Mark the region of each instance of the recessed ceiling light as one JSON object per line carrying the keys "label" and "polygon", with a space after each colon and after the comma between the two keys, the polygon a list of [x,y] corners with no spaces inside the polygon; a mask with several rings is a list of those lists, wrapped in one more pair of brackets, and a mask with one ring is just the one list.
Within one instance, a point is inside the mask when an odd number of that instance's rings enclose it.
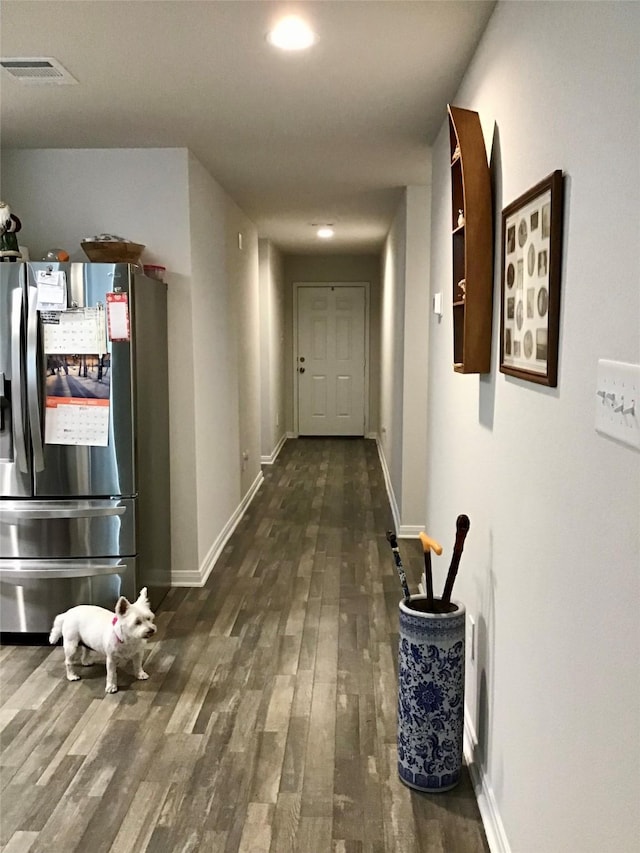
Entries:
{"label": "recessed ceiling light", "polygon": [[267,37],[268,41],[273,45],[283,50],[292,51],[303,50],[311,46],[315,41],[315,35],[308,25],[300,18],[296,16],[289,16],[282,19],[269,33]]}
{"label": "recessed ceiling light", "polygon": [[332,227],[328,226],[324,226],[317,229],[317,235],[319,238],[326,239],[330,238],[334,236],[334,231]]}

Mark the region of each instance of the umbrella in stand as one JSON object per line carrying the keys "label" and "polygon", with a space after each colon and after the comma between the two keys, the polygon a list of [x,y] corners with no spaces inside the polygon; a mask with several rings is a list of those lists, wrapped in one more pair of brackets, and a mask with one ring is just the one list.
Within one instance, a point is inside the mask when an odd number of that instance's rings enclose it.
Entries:
{"label": "umbrella in stand", "polygon": [[401,560],[395,533],[387,530],[386,537],[391,547],[394,557],[395,563],[402,587],[404,593],[405,601],[410,600],[410,592],[408,586],[404,569]]}

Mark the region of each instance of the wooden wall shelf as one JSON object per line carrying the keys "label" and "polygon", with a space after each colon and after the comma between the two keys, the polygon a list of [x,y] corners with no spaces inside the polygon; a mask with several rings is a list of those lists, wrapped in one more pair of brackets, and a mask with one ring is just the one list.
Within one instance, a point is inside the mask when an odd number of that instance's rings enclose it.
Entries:
{"label": "wooden wall shelf", "polygon": [[[491,182],[484,141],[478,112],[448,105],[451,168],[453,279],[453,353],[454,371],[461,373],[488,373],[491,368],[491,345],[493,294],[493,240]],[[464,217],[464,225],[458,225],[460,210]]]}

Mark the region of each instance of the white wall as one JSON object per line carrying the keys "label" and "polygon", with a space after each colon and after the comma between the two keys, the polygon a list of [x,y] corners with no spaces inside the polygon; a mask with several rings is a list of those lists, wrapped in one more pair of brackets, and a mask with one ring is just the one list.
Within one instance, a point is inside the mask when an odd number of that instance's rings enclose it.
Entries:
{"label": "white wall", "polygon": [[285,338],[285,301],[282,254],[269,240],[259,240],[260,331],[261,452],[261,462],[268,464],[273,462],[285,436],[284,376],[285,364],[284,344]]}
{"label": "white wall", "polygon": [[430,295],[430,185],[406,187],[386,241],[383,259],[383,283],[381,333],[381,408],[379,449],[397,532],[401,536],[416,536],[424,527],[423,517],[426,500],[427,440],[428,358]]}
{"label": "white wall", "polygon": [[[499,271],[494,275],[494,325],[492,373],[485,377],[455,375],[452,368],[450,196],[449,148],[445,120],[433,150],[432,290],[445,293],[443,323],[431,318],[426,522],[434,537],[452,542],[456,515],[466,511],[472,522],[455,591],[479,625],[477,660],[467,670],[467,713],[478,740],[477,754],[490,810],[493,805],[494,848],[519,853],[595,853],[636,850],[640,833],[640,591],[640,454],[594,432],[596,372],[598,358],[640,362],[640,292],[638,270],[640,191],[640,67],[640,3],[506,3],[498,4],[454,104],[479,111],[494,173],[497,230],[502,208],[557,168],[567,173],[558,388],[548,389],[498,373]],[[444,561],[435,583],[443,582]]]}
{"label": "white wall", "polygon": [[404,315],[407,212],[405,191],[386,241],[383,257],[381,312],[380,415],[379,448],[396,527],[401,526],[401,517],[398,503],[402,496],[403,462],[403,419],[404,391],[403,373],[405,344],[404,337]]}
{"label": "white wall", "polygon": [[116,234],[146,246],[142,259],[146,263],[158,263],[181,275],[189,275],[191,267],[188,226],[187,149],[151,149],[55,149],[3,150],[1,161],[1,197],[11,205],[12,211],[21,219],[22,229],[19,233],[19,244],[29,247],[31,260],[39,260],[50,248],[62,248],[68,252],[72,261],[88,261],[80,245],[82,239],[103,232]]}
{"label": "white wall", "polygon": [[431,194],[429,186],[411,186],[406,188],[406,219],[404,305],[403,407],[402,438],[402,489],[399,501],[400,520],[399,533],[405,536],[416,535],[422,530],[426,491],[428,365],[430,293],[430,210]]}
{"label": "white wall", "polygon": [[[181,463],[174,466],[179,481],[173,489],[176,498],[172,511],[177,535],[193,537],[197,543],[197,559],[189,564],[180,558],[187,550],[187,543],[174,550],[174,579],[180,579],[180,571],[207,574],[219,553],[219,534],[232,516],[241,499],[238,398],[238,358],[234,325],[231,319],[231,283],[227,268],[227,248],[225,230],[227,196],[195,157],[189,153],[189,171],[190,233],[192,253],[192,277],[173,307],[174,340],[171,352],[177,366],[172,383],[172,410],[175,422],[172,428],[172,449]],[[181,335],[176,334],[175,326],[183,314],[187,314]],[[186,430],[193,432],[195,440],[188,444]],[[184,369],[180,358],[185,356]],[[186,516],[193,512],[193,521]]]}
{"label": "white wall", "polygon": [[[260,311],[258,240],[256,227],[227,195],[225,209],[225,227],[227,268],[231,299],[231,314],[225,319],[233,331],[237,355],[237,392],[239,445],[237,452],[241,462],[241,494],[245,495],[258,485],[262,478],[260,463]],[[218,406],[225,403],[218,400]]]}

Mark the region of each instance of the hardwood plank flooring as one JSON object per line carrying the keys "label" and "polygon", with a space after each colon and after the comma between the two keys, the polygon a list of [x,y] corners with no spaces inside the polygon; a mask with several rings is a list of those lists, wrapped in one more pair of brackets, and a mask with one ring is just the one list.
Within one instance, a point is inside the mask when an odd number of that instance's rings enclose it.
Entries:
{"label": "hardwood plank flooring", "polygon": [[[489,853],[468,772],[454,791],[433,796],[412,791],[399,781],[396,766],[396,731],[398,608],[401,591],[385,533],[393,524],[375,442],[361,439],[300,439],[287,441],[274,465],[265,468],[264,484],[231,537],[204,589],[172,589],[156,613],[159,629],[144,666],[151,678],[144,682],[120,672],[118,694],[104,695],[105,666],[87,667],[78,683],[65,681],[62,647],[6,645],[0,649],[0,851],[9,853],[327,853]],[[416,590],[423,561],[416,542],[404,540],[399,544],[411,587]]]}

